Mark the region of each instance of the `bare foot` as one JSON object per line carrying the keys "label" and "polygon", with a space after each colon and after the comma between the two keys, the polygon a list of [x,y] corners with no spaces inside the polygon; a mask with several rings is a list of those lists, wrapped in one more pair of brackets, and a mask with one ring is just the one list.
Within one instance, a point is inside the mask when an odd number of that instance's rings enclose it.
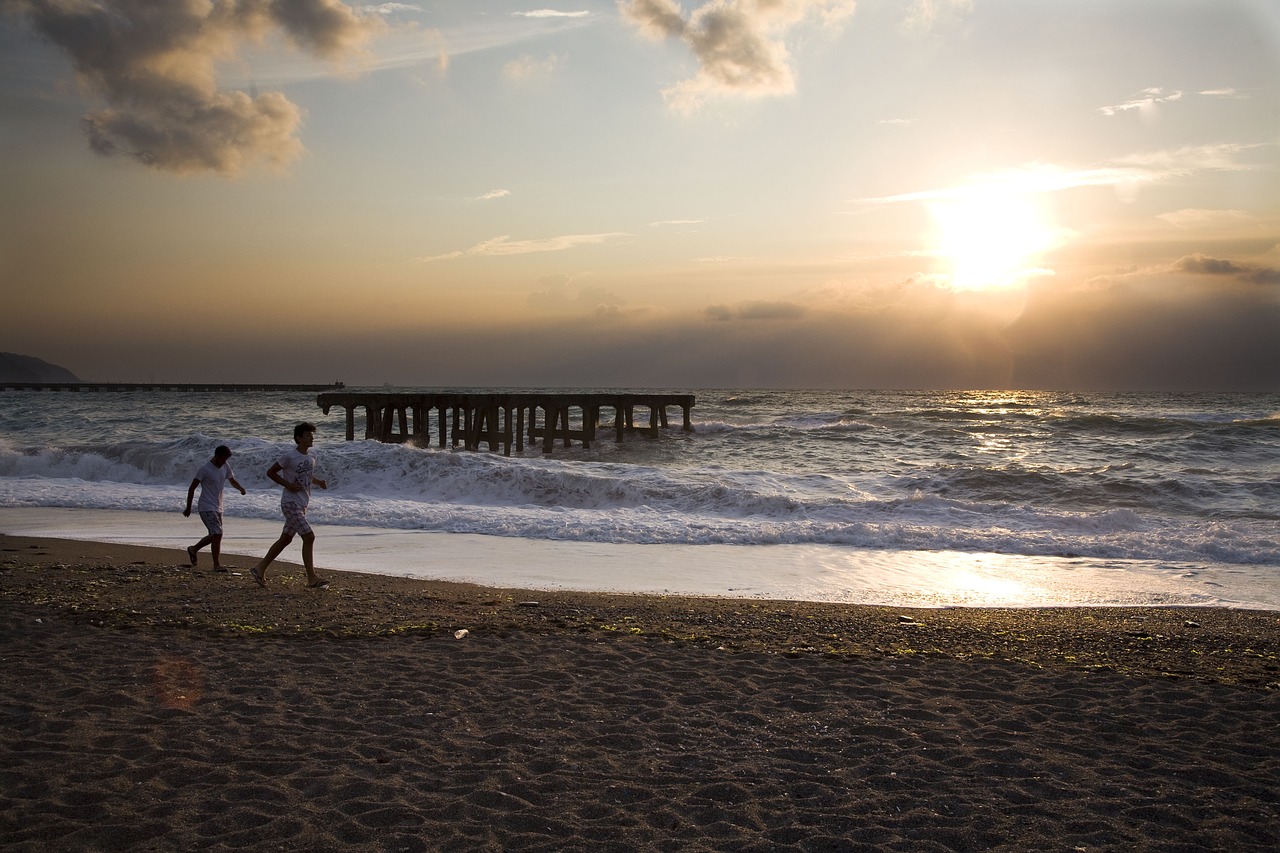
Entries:
{"label": "bare foot", "polygon": [[251,568],[251,574],[258,585],[264,589],[267,585],[263,571],[257,567]]}
{"label": "bare foot", "polygon": [[198,561],[197,551],[194,546],[190,546],[186,549],[188,554],[191,566],[196,566]]}

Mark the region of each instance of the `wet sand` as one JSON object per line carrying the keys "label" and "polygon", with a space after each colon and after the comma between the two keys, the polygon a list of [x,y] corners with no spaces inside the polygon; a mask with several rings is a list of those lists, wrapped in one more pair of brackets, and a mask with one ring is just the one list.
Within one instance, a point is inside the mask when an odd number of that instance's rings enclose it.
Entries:
{"label": "wet sand", "polygon": [[265,591],[252,582],[244,558],[226,560],[239,569],[215,575],[205,554],[194,569],[180,551],[0,536],[0,801],[0,847],[6,850],[336,849],[359,850],[1272,850],[1280,848],[1280,612],[1215,609],[918,610],[825,604],[510,590],[322,570],[332,587],[309,591],[297,566],[276,564]]}

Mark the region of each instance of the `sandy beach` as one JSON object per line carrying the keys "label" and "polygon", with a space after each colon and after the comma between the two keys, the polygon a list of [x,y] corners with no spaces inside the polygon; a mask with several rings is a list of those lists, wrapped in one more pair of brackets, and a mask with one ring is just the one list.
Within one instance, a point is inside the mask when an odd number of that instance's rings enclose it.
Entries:
{"label": "sandy beach", "polygon": [[326,570],[329,590],[308,590],[298,567],[278,563],[265,591],[251,581],[244,558],[219,575],[178,551],[2,535],[0,542],[0,740],[0,846],[5,850],[903,850],[1273,850],[1280,846],[1280,612],[1225,609],[909,609],[809,603],[511,590]]}

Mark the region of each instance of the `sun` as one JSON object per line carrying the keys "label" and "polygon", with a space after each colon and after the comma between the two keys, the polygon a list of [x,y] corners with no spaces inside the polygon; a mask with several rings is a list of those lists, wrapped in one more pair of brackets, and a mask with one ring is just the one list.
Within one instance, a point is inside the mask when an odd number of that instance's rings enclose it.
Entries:
{"label": "sun", "polygon": [[935,252],[944,265],[949,288],[961,291],[1004,289],[1024,282],[1032,275],[1044,272],[1035,265],[1040,256],[1057,244],[1056,232],[1035,195],[1002,187],[974,188],[961,190],[929,206],[939,229]]}

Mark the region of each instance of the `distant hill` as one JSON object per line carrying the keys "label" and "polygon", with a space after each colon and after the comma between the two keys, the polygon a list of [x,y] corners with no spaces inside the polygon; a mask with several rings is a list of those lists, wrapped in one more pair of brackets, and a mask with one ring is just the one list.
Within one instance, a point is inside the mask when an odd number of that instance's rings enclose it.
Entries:
{"label": "distant hill", "polygon": [[68,370],[59,366],[50,364],[38,358],[10,353],[0,353],[0,382],[78,382],[82,381]]}

